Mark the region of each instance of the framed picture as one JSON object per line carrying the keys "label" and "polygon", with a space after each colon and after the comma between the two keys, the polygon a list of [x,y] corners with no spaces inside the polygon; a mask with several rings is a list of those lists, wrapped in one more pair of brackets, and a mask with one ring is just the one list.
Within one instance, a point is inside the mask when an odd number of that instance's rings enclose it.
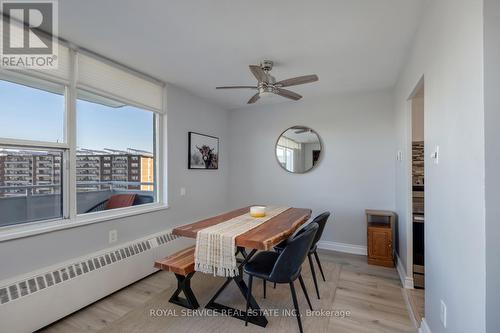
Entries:
{"label": "framed picture", "polygon": [[194,132],[189,132],[188,143],[189,154],[188,155],[188,169],[218,169],[219,157],[219,138]]}

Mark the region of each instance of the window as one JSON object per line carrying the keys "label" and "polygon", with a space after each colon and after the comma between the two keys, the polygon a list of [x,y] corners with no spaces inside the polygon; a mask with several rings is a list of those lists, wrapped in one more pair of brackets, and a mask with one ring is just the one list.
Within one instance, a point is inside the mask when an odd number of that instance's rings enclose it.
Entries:
{"label": "window", "polygon": [[[125,205],[132,204],[137,205],[156,202],[154,173],[155,149],[155,114],[151,112],[85,91],[79,89],[76,112],[77,116],[77,172],[77,213],[81,214],[98,211],[109,207],[108,200],[113,196],[119,194],[136,195],[135,202],[130,201]],[[104,199],[98,202],[90,199],[97,196]],[[139,163],[139,161],[151,161],[151,163]],[[92,164],[88,164],[89,159],[96,162]]]}
{"label": "window", "polygon": [[[54,144],[63,142],[64,124],[64,86],[50,83],[22,76],[9,76],[0,81],[0,113],[1,135],[4,139],[0,143],[0,227],[8,225],[59,218],[63,217],[62,194],[62,167],[64,150],[51,148]],[[17,146],[15,140],[22,140],[28,142],[35,142],[44,148],[29,148]]]}
{"label": "window", "polygon": [[[67,221],[78,223],[88,220],[86,213],[93,213],[91,220],[137,211],[132,206],[142,205],[141,212],[148,208],[144,205],[162,202],[159,188],[162,179],[157,169],[160,161],[158,134],[161,138],[164,88],[162,84],[145,78],[108,61],[60,46],[59,54],[64,58],[58,70],[48,71],[22,70],[18,71],[0,70],[0,139],[0,232],[7,230],[2,227],[42,221],[57,220],[58,226]],[[130,196],[127,203],[107,204],[115,200],[118,193]],[[100,211],[121,208],[119,213]],[[70,73],[78,73],[78,77],[72,78]],[[76,87],[69,84],[76,81]]]}

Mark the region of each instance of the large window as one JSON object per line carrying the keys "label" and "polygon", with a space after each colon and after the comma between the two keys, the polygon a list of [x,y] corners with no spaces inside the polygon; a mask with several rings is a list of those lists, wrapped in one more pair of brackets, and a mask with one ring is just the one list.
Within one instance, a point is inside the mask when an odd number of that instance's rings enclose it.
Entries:
{"label": "large window", "polygon": [[69,60],[55,72],[27,70],[17,72],[0,69],[0,193],[0,232],[7,226],[44,221],[66,222],[86,222],[87,213],[92,213],[91,222],[98,216],[104,218],[147,210],[151,207],[156,208],[161,201],[161,183],[159,138],[161,137],[164,93],[162,84],[95,56],[75,52],[61,46],[59,53]]}

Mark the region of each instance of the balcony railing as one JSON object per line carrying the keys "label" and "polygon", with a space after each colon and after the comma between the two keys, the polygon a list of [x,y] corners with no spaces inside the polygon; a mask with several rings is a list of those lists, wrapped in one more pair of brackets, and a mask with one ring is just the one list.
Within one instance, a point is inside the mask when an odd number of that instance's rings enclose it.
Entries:
{"label": "balcony railing", "polygon": [[[0,186],[0,200],[2,197],[21,196],[32,196],[40,194],[40,190],[46,191],[48,190],[53,194],[60,194],[61,184],[57,184],[49,183],[50,184],[28,185],[22,185]],[[154,186],[154,182],[141,182],[119,181],[98,182],[94,181],[79,181],[77,184],[77,191],[95,191],[106,190],[121,189],[119,190],[127,189],[132,186],[138,188],[142,186]]]}
{"label": "balcony railing", "polygon": [[[0,227],[5,226],[43,220],[59,219],[63,217],[63,198],[60,184],[45,184],[38,185],[0,186]],[[76,199],[76,204],[77,214],[83,214],[87,212],[98,204],[110,198],[112,195],[126,193],[137,194],[154,198],[154,188],[153,183],[129,182],[87,182],[79,184]],[[80,186],[95,186],[87,191]],[[3,194],[2,191],[18,191],[16,192]]]}

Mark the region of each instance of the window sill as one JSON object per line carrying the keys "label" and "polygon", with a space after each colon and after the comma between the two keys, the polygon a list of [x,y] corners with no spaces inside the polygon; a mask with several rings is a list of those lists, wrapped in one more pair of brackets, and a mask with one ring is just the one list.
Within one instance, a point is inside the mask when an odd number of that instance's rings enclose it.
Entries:
{"label": "window sill", "polygon": [[0,242],[10,240],[22,238],[55,231],[60,230],[73,228],[101,222],[154,212],[169,209],[168,205],[160,203],[155,203],[151,204],[147,204],[135,207],[123,208],[116,209],[109,211],[90,213],[83,215],[79,215],[74,219],[61,219],[46,221],[34,222],[23,225],[17,225],[1,227],[0,230]]}

